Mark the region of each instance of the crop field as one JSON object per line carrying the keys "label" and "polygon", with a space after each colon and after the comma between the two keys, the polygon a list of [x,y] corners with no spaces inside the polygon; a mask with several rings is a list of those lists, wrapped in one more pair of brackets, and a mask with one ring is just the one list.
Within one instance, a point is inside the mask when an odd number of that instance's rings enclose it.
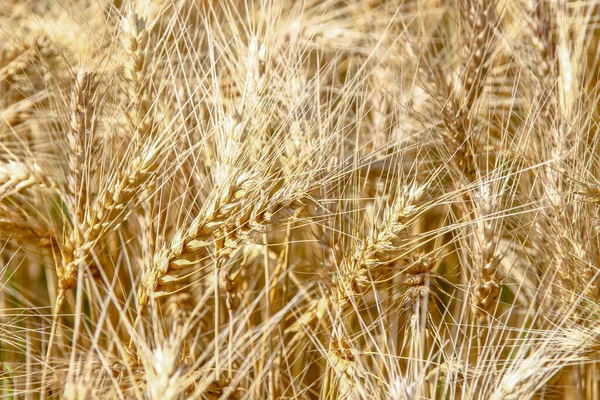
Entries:
{"label": "crop field", "polygon": [[0,0],[0,399],[257,399],[482,399],[600,399],[600,2],[592,0]]}

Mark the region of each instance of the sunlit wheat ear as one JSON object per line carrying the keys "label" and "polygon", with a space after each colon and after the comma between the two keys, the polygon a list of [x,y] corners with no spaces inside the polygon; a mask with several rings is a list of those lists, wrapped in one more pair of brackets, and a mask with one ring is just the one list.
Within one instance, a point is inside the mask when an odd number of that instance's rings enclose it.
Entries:
{"label": "sunlit wheat ear", "polygon": [[408,222],[420,211],[417,203],[423,195],[425,188],[414,184],[405,186],[392,203],[385,209],[383,219],[380,225],[374,228],[371,233],[361,245],[352,258],[345,261],[337,279],[339,283],[336,289],[336,296],[341,307],[346,306],[349,301],[365,292],[371,284],[369,280],[381,278],[381,268],[400,256],[400,243],[410,235]]}
{"label": "sunlit wheat ear", "polygon": [[494,313],[494,302],[498,297],[500,290],[498,271],[502,256],[498,249],[501,226],[498,218],[494,218],[492,214],[497,207],[499,196],[493,193],[491,184],[482,184],[474,198],[477,205],[477,219],[474,228],[473,248],[474,285],[472,301],[475,313],[481,317],[486,314]]}
{"label": "sunlit wheat ear", "polygon": [[121,39],[126,58],[121,79],[125,100],[125,111],[129,124],[129,130],[133,133],[132,137],[136,140],[142,140],[147,136],[154,136],[157,132],[154,118],[155,110],[153,106],[157,101],[156,97],[154,75],[156,69],[153,62],[160,50],[157,45],[152,49],[149,42],[149,32],[148,21],[134,12],[130,12],[128,16],[122,19],[122,28]]}
{"label": "sunlit wheat ear", "polygon": [[180,366],[180,345],[174,336],[161,342],[153,349],[148,349],[142,354],[147,386],[146,395],[152,399],[174,399],[179,398],[180,394],[187,389],[179,382],[184,372],[182,364]]}
{"label": "sunlit wheat ear", "polygon": [[496,1],[492,0],[478,3],[468,2],[461,3],[459,6],[465,22],[465,47],[464,51],[467,62],[461,78],[461,85],[458,89],[461,93],[460,107],[469,110],[473,105],[476,99],[480,96],[483,89],[487,74],[490,68],[489,59],[491,54],[494,50],[495,41],[494,34],[498,20],[496,13]]}
{"label": "sunlit wheat ear", "polygon": [[361,387],[361,381],[364,377],[365,371],[363,371],[361,365],[356,362],[356,357],[355,352],[345,340],[340,338],[332,340],[327,357],[330,370],[329,382],[328,390],[322,394],[326,397],[330,396],[350,398],[361,398],[361,394],[365,391]]}
{"label": "sunlit wheat ear", "polygon": [[[191,268],[218,248],[220,256],[227,255],[238,249],[243,242],[252,243],[252,232],[259,232],[287,209],[297,209],[303,206],[302,201],[311,201],[308,197],[309,190],[303,185],[296,187],[276,189],[270,187],[273,183],[249,172],[239,174],[236,181],[214,189],[200,213],[195,217],[187,228],[180,229],[175,235],[172,241],[168,244],[155,256],[154,265],[144,271],[141,287],[138,292],[138,302],[144,307],[156,290],[164,291],[171,284],[178,280],[177,273],[182,270]],[[269,191],[263,193],[255,188],[263,185],[269,186]]]}
{"label": "sunlit wheat ear", "polygon": [[[483,91],[490,66],[492,52],[494,51],[495,39],[493,33],[497,20],[495,11],[496,1],[485,1],[480,3],[460,2],[459,7],[463,16],[465,35],[459,38],[466,43],[463,50],[464,56],[458,73],[454,75],[443,101],[442,117],[447,129],[441,133],[448,144],[448,149],[453,156],[453,161],[462,173],[463,177],[457,175],[454,179],[457,184],[460,180],[472,181],[476,178],[477,164],[472,136],[475,124],[476,111],[473,107]],[[446,88],[446,82],[438,74],[438,85],[442,88]]]}
{"label": "sunlit wheat ear", "polygon": [[64,300],[65,291],[76,285],[75,279],[79,263],[70,263],[73,258],[86,257],[82,255],[75,255],[84,244],[84,232],[87,228],[85,219],[89,204],[88,195],[90,167],[92,154],[91,148],[94,144],[95,132],[98,120],[98,115],[95,109],[97,99],[94,92],[95,85],[93,76],[80,66],[71,89],[69,103],[70,113],[67,134],[68,151],[67,162],[67,183],[65,192],[65,200],[72,220],[70,231],[65,236],[63,260],[57,268],[57,273],[59,280],[59,292],[57,296],[57,306],[59,310]]}
{"label": "sunlit wheat ear", "polygon": [[[406,258],[407,267],[402,270],[402,291],[400,307],[402,311],[406,312],[411,317],[418,313],[422,315],[428,313],[427,307],[430,301],[432,305],[434,299],[430,299],[429,297],[436,283],[431,279],[435,277],[435,269],[439,266],[439,262],[433,255],[416,253]],[[426,322],[427,317],[423,318]]]}
{"label": "sunlit wheat ear", "polygon": [[67,141],[69,150],[67,160],[67,201],[76,231],[78,231],[79,224],[83,223],[84,215],[88,200],[87,198],[88,184],[90,171],[88,167],[92,153],[91,148],[98,145],[95,141],[96,127],[99,119],[96,109],[96,102],[94,90],[95,84],[93,76],[82,67],[80,67],[71,90],[70,99],[70,109],[69,128],[67,132]]}
{"label": "sunlit wheat ear", "polygon": [[[88,211],[79,240],[70,240],[70,246],[66,247],[67,252],[63,256],[62,264],[58,270],[60,293],[64,293],[75,286],[75,277],[79,266],[83,266],[90,258],[90,251],[101,236],[106,234],[109,230],[118,228],[121,223],[126,219],[130,211],[131,204],[147,182],[154,177],[154,173],[161,161],[164,144],[156,143],[152,143],[139,149],[139,153],[128,164],[125,170],[116,172],[103,190],[94,201]],[[57,302],[57,307],[60,308],[62,300]]]}

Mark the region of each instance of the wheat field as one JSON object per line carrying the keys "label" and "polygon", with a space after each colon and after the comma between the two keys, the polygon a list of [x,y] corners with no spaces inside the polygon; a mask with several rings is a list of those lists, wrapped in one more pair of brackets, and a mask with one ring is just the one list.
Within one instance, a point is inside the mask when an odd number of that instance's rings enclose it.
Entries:
{"label": "wheat field", "polygon": [[0,398],[5,399],[553,399],[600,399],[600,5],[597,1],[459,0],[0,0]]}

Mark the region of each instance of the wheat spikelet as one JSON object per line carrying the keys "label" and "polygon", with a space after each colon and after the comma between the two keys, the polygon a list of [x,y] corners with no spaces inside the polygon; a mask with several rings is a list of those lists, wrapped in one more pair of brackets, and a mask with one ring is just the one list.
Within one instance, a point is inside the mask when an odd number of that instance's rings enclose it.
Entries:
{"label": "wheat spikelet", "polygon": [[380,274],[377,270],[398,256],[399,246],[403,235],[408,237],[407,226],[409,219],[420,211],[417,203],[423,194],[424,187],[415,185],[405,186],[400,194],[384,212],[383,221],[371,234],[358,249],[347,267],[342,268],[341,276],[338,278],[340,285],[337,289],[336,296],[341,307],[345,306],[350,299],[363,293],[370,283],[372,278]]}
{"label": "wheat spikelet", "polygon": [[[126,219],[130,211],[131,203],[149,181],[154,178],[154,174],[161,160],[164,144],[152,142],[140,149],[138,154],[131,161],[124,172],[118,171],[113,182],[109,182],[107,187],[102,191],[94,201],[90,211],[86,216],[81,234],[75,234],[78,239],[68,241],[66,245],[66,252],[63,256],[63,263],[58,267],[59,285],[61,293],[73,288],[76,282],[75,278],[79,267],[89,261],[90,251],[94,246],[107,231],[115,229]],[[58,308],[62,301],[57,301]]]}
{"label": "wheat spikelet", "polygon": [[95,132],[97,120],[93,106],[93,77],[82,68],[78,72],[71,92],[70,107],[71,111],[69,129],[67,133],[67,139],[69,147],[69,152],[67,160],[67,166],[69,171],[67,175],[68,199],[69,207],[75,221],[76,226],[83,221],[84,213],[86,208],[88,180],[86,175],[90,172],[85,170],[88,159],[86,152],[90,145],[94,143]]}
{"label": "wheat spikelet", "polygon": [[149,398],[156,399],[173,399],[178,397],[180,388],[177,382],[182,373],[182,369],[176,364],[179,357],[177,348],[171,344],[165,344],[153,350],[149,366],[145,368],[147,385],[147,393]]}
{"label": "wheat spikelet", "polygon": [[138,301],[142,306],[147,304],[150,295],[160,286],[165,287],[174,279],[170,274],[187,267],[192,266],[206,257],[211,246],[220,246],[220,256],[226,256],[240,247],[239,241],[249,241],[248,233],[259,230],[283,209],[301,206],[301,199],[307,196],[306,192],[300,188],[289,193],[282,189],[270,196],[260,196],[252,189],[253,185],[261,185],[254,181],[252,175],[242,174],[237,180],[235,186],[229,186],[223,194],[215,193],[214,197],[208,201],[208,206],[194,219],[186,230],[179,230],[171,242],[157,254],[153,266],[145,270],[142,280],[142,285],[138,293]]}
{"label": "wheat spikelet", "polygon": [[496,299],[500,290],[499,280],[497,274],[502,257],[498,250],[498,246],[499,242],[498,237],[499,228],[497,219],[490,219],[490,215],[495,208],[495,204],[498,200],[492,196],[491,189],[489,184],[484,184],[480,186],[480,192],[477,200],[479,213],[476,222],[476,234],[473,247],[475,250],[474,260],[475,268],[475,287],[473,291],[473,305],[475,308],[475,313],[489,313],[493,311],[493,306],[492,301]]}
{"label": "wheat spikelet", "polygon": [[348,398],[360,398],[361,390],[359,380],[364,373],[359,365],[356,363],[354,351],[344,339],[333,339],[327,357],[328,361],[333,373],[332,382],[332,387],[329,392],[324,393],[325,396],[336,396]]}
{"label": "wheat spikelet", "polygon": [[404,261],[409,265],[403,271],[402,284],[405,288],[401,298],[401,309],[413,314],[415,314],[421,306],[429,297],[431,290],[431,279],[435,274],[436,263],[434,257],[430,255],[421,254],[417,254]]}

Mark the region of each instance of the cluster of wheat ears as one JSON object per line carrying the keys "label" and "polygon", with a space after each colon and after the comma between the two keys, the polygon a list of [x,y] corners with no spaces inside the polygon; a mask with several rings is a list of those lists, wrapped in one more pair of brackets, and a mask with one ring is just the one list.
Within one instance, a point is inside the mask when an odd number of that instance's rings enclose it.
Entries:
{"label": "cluster of wheat ears", "polygon": [[456,0],[144,0],[1,0],[0,17],[0,398],[245,399],[455,399],[600,398],[600,12],[598,1]]}

